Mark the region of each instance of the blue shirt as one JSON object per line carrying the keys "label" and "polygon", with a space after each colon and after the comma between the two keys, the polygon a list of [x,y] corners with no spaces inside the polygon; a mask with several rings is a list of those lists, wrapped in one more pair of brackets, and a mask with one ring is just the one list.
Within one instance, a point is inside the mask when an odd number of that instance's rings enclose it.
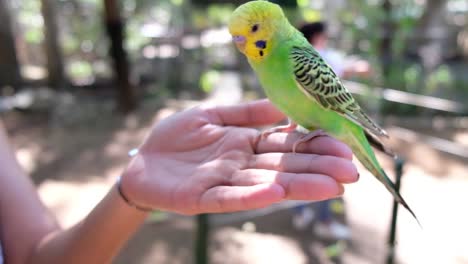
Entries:
{"label": "blue shirt", "polygon": [[327,49],[317,49],[317,50],[324,60],[324,61],[328,63],[329,65],[338,76],[340,78],[343,74],[345,69],[344,65],[345,61],[343,56],[339,53],[331,49],[325,48]]}

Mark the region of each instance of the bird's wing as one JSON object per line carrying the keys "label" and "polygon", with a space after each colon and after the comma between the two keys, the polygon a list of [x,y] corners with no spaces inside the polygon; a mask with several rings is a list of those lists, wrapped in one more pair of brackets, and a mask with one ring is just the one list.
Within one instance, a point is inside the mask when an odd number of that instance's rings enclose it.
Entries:
{"label": "bird's wing", "polygon": [[289,56],[292,62],[295,78],[299,87],[307,96],[316,100],[324,108],[333,110],[359,125],[372,135],[379,136],[384,136],[388,137],[387,133],[368,117],[362,110],[351,94],[343,85],[340,80],[330,67],[311,46],[303,46],[301,47],[293,47]]}

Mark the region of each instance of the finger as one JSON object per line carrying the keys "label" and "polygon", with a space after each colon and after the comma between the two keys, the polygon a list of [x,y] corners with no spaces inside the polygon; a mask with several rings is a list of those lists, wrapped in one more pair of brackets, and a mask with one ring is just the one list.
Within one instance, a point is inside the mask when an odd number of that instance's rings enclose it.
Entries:
{"label": "finger", "polygon": [[316,201],[333,198],[342,195],[344,191],[344,186],[333,179],[333,178],[326,175],[319,174],[299,173],[278,172],[273,170],[251,169],[240,171],[233,176],[230,183],[237,186],[253,186],[261,184],[278,184],[285,190],[285,199],[298,200],[309,200]]}
{"label": "finger", "polygon": [[[302,153],[312,153],[322,155],[328,155],[340,157],[352,160],[352,151],[347,145],[331,137],[325,136],[320,136],[298,145],[296,151]],[[256,149],[256,153],[281,152],[292,152],[292,149],[295,142],[301,138],[304,134],[297,132],[291,133],[273,133],[258,142]]]}
{"label": "finger", "polygon": [[308,173],[321,174],[330,176],[340,183],[351,183],[358,180],[358,171],[354,164],[349,160],[332,156],[311,154],[291,153],[267,153],[253,156],[250,168],[271,170],[283,172],[298,173]]}
{"label": "finger", "polygon": [[260,100],[233,106],[228,106],[208,107],[204,109],[210,116],[214,124],[228,126],[261,126],[276,123],[284,119],[285,115],[272,105],[269,100],[263,99],[265,100]]}
{"label": "finger", "polygon": [[200,200],[200,205],[201,211],[214,213],[219,212],[229,212],[262,208],[272,204],[273,203],[281,201],[284,197],[284,191],[282,187],[277,184],[265,183],[267,184],[261,184],[249,186],[217,186],[206,191],[202,196]]}

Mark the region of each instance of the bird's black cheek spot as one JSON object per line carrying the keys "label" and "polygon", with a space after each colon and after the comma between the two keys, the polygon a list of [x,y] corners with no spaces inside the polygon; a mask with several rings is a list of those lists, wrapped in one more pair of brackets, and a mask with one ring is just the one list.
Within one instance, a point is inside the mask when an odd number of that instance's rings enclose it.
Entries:
{"label": "bird's black cheek spot", "polygon": [[264,40],[259,40],[255,42],[256,47],[261,49],[265,49],[267,45],[267,42]]}
{"label": "bird's black cheek spot", "polygon": [[259,52],[260,56],[263,56],[264,54],[263,50],[260,50]]}

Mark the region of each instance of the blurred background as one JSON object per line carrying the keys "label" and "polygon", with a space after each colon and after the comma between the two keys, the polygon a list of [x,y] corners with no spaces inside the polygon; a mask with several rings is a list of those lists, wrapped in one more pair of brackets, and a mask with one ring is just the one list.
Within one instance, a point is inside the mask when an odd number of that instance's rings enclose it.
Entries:
{"label": "blurred background", "polygon": [[[116,263],[225,263],[468,263],[468,104],[468,2],[464,0],[283,0],[277,0],[295,26],[321,21],[326,23],[327,49],[345,70],[346,85],[369,113],[388,130],[392,138],[388,143],[403,159],[397,162],[379,154],[379,159],[394,179],[401,177],[401,192],[421,220],[422,229],[406,211],[400,210],[395,224],[391,195],[361,167],[360,183],[347,187],[345,197],[328,203],[325,208],[319,204],[282,203],[261,210],[232,214],[187,217],[161,212],[155,212],[117,258]],[[104,195],[128,162],[127,151],[139,145],[152,123],[180,110],[203,103],[232,104],[265,97],[245,58],[233,47],[226,25],[231,12],[244,1],[180,0],[149,1],[145,0],[0,0],[0,115],[8,131],[22,166],[32,177],[44,202],[56,214],[63,226],[70,226],[85,216]],[[321,222],[324,209],[332,218]]]}

